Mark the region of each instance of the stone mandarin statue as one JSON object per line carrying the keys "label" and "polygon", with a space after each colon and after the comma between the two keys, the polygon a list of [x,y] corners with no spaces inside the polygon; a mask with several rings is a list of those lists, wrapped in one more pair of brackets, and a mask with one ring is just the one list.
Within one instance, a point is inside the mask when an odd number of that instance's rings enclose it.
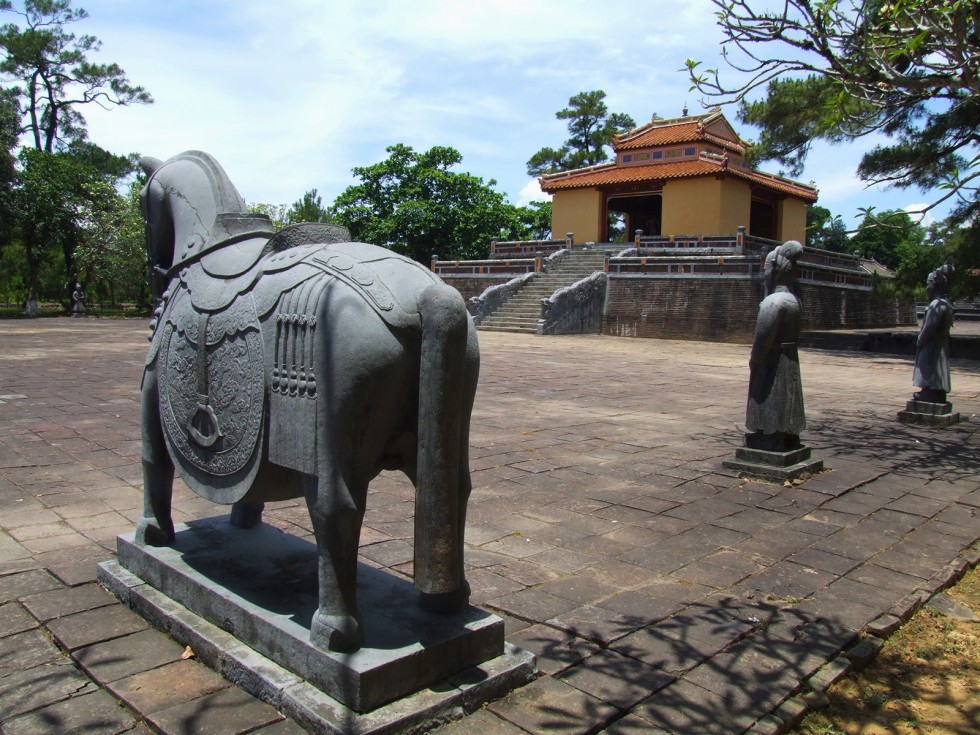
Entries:
{"label": "stone mandarin statue", "polygon": [[927,280],[927,292],[930,302],[925,312],[921,329],[917,341],[913,384],[921,390],[914,394],[914,400],[932,403],[944,403],[951,386],[949,359],[949,335],[954,319],[954,312],[948,297],[949,283],[953,274],[953,267],[948,263],[930,273]]}
{"label": "stone mandarin statue", "polygon": [[767,267],[767,295],[760,305],[750,360],[750,382],[745,421],[748,432],[745,437],[747,447],[783,453],[800,447],[799,436],[806,426],[803,395],[797,347],[802,317],[801,304],[795,289],[798,261],[804,250],[798,241],[789,241],[777,247],[771,257],[771,270]]}
{"label": "stone mandarin statue", "polygon": [[75,288],[72,294],[72,300],[71,315],[74,317],[83,317],[87,315],[84,301],[85,297],[81,284],[76,283]]}

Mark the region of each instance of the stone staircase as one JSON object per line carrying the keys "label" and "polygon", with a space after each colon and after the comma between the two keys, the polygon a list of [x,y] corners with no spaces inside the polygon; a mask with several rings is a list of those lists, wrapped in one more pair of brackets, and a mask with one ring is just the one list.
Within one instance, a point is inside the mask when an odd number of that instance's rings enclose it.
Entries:
{"label": "stone staircase", "polygon": [[536,333],[539,320],[541,316],[541,299],[551,296],[558,289],[569,286],[589,276],[594,272],[604,270],[605,251],[581,251],[573,251],[558,264],[551,272],[539,275],[526,286],[505,302],[479,325],[478,329],[488,331]]}

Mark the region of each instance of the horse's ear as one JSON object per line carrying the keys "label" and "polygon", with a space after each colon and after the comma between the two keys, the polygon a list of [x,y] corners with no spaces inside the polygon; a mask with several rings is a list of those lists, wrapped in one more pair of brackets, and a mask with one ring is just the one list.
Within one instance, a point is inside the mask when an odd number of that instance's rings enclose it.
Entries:
{"label": "horse's ear", "polygon": [[148,177],[157,171],[164,162],[160,159],[149,156],[143,156],[140,161],[140,165]]}

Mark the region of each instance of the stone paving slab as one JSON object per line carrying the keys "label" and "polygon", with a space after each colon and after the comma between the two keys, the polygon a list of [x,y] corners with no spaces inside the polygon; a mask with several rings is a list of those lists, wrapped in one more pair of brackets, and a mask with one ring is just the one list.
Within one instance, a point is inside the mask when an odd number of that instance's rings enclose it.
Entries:
{"label": "stone paving slab", "polygon": [[[508,641],[538,654],[540,678],[445,729],[457,733],[591,732],[672,734],[784,732],[808,705],[800,692],[873,655],[859,652],[868,634],[886,635],[980,558],[980,456],[976,453],[980,406],[980,363],[954,358],[952,402],[963,421],[947,428],[902,425],[894,417],[911,395],[912,358],[873,354],[800,350],[808,423],[805,439],[827,470],[793,485],[745,481],[723,466],[739,446],[748,376],[748,346],[596,337],[550,337],[481,333],[482,367],[470,441],[474,486],[468,516],[466,563],[475,601],[504,618]],[[147,345],[145,320],[0,320],[0,642],[0,725],[5,733],[62,732],[93,725],[91,732],[248,732],[294,735],[304,728],[194,661],[180,661],[180,650],[94,586],[96,564],[114,556],[116,534],[130,532],[142,506],[138,385]],[[370,487],[360,561],[406,577],[411,575],[413,490],[403,477],[385,472]],[[312,537],[302,502],[269,505],[268,524],[302,538]],[[176,482],[175,519],[182,522],[225,513]]]}

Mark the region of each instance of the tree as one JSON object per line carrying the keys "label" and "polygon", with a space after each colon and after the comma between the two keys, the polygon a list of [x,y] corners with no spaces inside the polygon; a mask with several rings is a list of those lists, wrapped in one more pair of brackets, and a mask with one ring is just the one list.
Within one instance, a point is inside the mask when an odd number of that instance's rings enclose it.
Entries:
{"label": "tree", "polygon": [[607,160],[606,146],[611,144],[615,135],[636,126],[632,118],[622,113],[609,113],[604,101],[606,94],[601,90],[578,93],[569,99],[568,107],[555,113],[558,119],[567,120],[570,137],[560,149],[544,147],[533,155],[527,163],[527,175],[534,176],[599,164]]}
{"label": "tree", "polygon": [[847,131],[839,124],[835,105],[839,103],[835,83],[826,77],[811,76],[803,79],[772,80],[767,87],[767,98],[751,102],[740,100],[738,116],[740,121],[761,128],[759,137],[747,151],[748,163],[754,166],[764,161],[775,160],[787,168],[781,174],[798,177],[802,172],[812,144],[815,140],[822,139],[836,144],[848,139]]}
{"label": "tree", "polygon": [[837,252],[848,253],[854,249],[847,235],[847,227],[840,215],[833,215],[827,208],[817,205],[813,205],[807,209],[806,235],[807,245],[811,247]]}
{"label": "tree", "polygon": [[926,280],[929,273],[947,261],[954,263],[957,269],[950,288],[954,298],[974,298],[980,295],[980,269],[976,268],[980,260],[980,224],[974,222],[964,227],[952,217],[933,224],[928,228],[925,245],[914,252],[904,252],[905,258],[899,266],[896,277],[903,287],[924,297]]}
{"label": "tree", "polygon": [[77,36],[65,30],[66,25],[87,18],[85,9],[72,7],[72,0],[23,0],[21,9],[15,9],[11,0],[0,0],[0,10],[14,13],[21,17],[20,25],[9,23],[0,26],[0,50],[4,51],[0,65],[0,82],[16,90],[25,119],[20,130],[31,134],[35,148],[50,153],[85,137],[85,119],[76,108],[83,105],[120,106],[152,103],[152,98],[143,87],[130,83],[123,69],[116,64],[97,64],[89,61],[88,55],[99,51],[102,43],[92,35]]}
{"label": "tree", "polygon": [[282,229],[287,223],[288,209],[285,204],[255,203],[248,203],[248,211],[251,213],[264,215],[269,217],[276,231]]}
{"label": "tree", "polygon": [[306,192],[301,199],[293,203],[286,216],[288,223],[293,224],[303,222],[330,222],[330,212],[323,207],[321,198],[315,188]]}
{"label": "tree", "polygon": [[[877,217],[872,214],[867,215],[864,221],[850,241],[852,249],[867,258],[871,258],[893,269],[897,269],[904,259],[908,259],[915,250],[923,246],[926,233],[925,229],[912,220],[906,211],[897,210],[884,212]],[[880,226],[880,220],[888,221],[888,226]]]}
{"label": "tree", "polygon": [[15,149],[17,144],[18,112],[13,94],[6,90],[0,89],[0,250],[11,241],[15,216],[15,187],[17,180]]}
{"label": "tree", "polygon": [[142,304],[148,303],[149,279],[143,217],[140,211],[138,193],[143,182],[135,181],[129,186],[128,196],[121,196],[106,179],[97,178],[85,184],[85,202],[78,212],[78,225],[81,237],[74,252],[76,270],[80,280],[98,291],[114,305],[120,297]]}
{"label": "tree", "polygon": [[[81,212],[102,206],[101,201],[85,199],[105,190],[95,184],[99,180],[110,186],[133,170],[135,157],[118,157],[86,140],[85,120],[79,108],[92,103],[105,107],[151,103],[153,98],[141,87],[131,84],[118,64],[95,64],[88,57],[100,50],[101,42],[91,35],[76,36],[65,27],[88,16],[84,9],[72,7],[72,0],[22,0],[15,9],[12,0],[0,0],[0,11],[19,15],[19,22],[0,25],[0,79],[5,99],[15,107],[15,137],[27,132],[34,146],[21,151],[21,181],[14,197],[16,228],[23,249],[29,298],[36,298],[45,258],[60,250],[66,272],[65,287],[69,294],[77,277],[74,260],[75,245],[81,241]],[[0,199],[4,189],[0,182]]]}
{"label": "tree", "polygon": [[27,285],[30,299],[37,298],[37,289],[42,268],[53,250],[59,250],[64,260],[67,289],[71,287],[76,276],[74,265],[74,252],[76,244],[82,240],[82,212],[95,185],[101,180],[100,172],[65,153],[49,153],[31,148],[23,148],[20,153],[21,173],[21,184],[17,191],[17,205],[19,225],[17,234],[25,250],[27,265]]}
{"label": "tree", "polygon": [[546,240],[552,237],[552,201],[546,201],[530,201],[527,206],[515,208],[516,222],[514,226],[502,233],[502,237],[509,240]]}
{"label": "tree", "polygon": [[[980,157],[976,155],[980,125],[980,5],[962,0],[786,0],[775,10],[756,10],[753,0],[713,0],[724,37],[723,50],[726,61],[743,75],[739,83],[724,84],[717,69],[702,70],[700,61],[689,59],[685,65],[694,87],[716,102],[743,102],[743,119],[763,125],[760,155],[777,158],[798,171],[813,137],[836,141],[879,133],[894,141],[865,153],[857,173],[865,180],[900,187],[943,188],[927,209],[956,196],[960,221],[977,216]],[[760,90],[766,94],[762,101],[747,103],[748,96]]]}
{"label": "tree", "polygon": [[381,245],[423,263],[428,263],[433,253],[444,259],[468,259],[486,257],[491,239],[503,232],[518,231],[517,209],[506,202],[504,196],[493,189],[495,180],[485,184],[481,178],[450,170],[462,161],[462,155],[453,148],[436,146],[420,154],[402,143],[387,147],[388,158],[374,165],[354,168],[351,172],[362,181],[348,188],[337,197],[332,208],[334,220],[348,227],[354,239]]}

